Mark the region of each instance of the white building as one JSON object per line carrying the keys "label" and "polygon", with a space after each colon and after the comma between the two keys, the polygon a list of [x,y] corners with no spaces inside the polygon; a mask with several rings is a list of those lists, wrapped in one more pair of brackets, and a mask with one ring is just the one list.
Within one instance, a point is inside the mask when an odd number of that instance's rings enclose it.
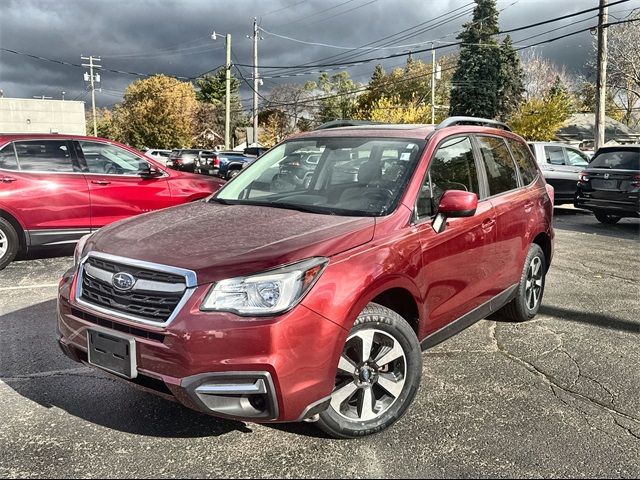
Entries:
{"label": "white building", "polygon": [[86,135],[85,110],[84,102],[41,99],[29,99],[0,97],[0,133],[52,133]]}

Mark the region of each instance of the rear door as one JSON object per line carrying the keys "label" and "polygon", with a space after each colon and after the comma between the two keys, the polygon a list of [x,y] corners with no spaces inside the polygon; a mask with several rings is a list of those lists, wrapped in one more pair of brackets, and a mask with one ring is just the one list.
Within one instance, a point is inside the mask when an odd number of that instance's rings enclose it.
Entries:
{"label": "rear door", "polygon": [[[444,140],[438,147],[431,160],[419,194],[416,207],[417,229],[421,243],[425,280],[422,293],[430,313],[430,333],[437,330],[491,299],[495,263],[492,257],[492,250],[496,237],[496,222],[494,210],[484,191],[478,175],[478,164],[475,158],[473,144],[469,136],[456,136]],[[465,218],[451,218],[447,220],[447,228],[441,233],[435,233],[432,224],[440,198],[446,190],[461,190],[476,193],[479,198],[478,208],[474,216]]]}
{"label": "rear door", "polygon": [[118,146],[107,143],[83,140],[76,143],[81,160],[86,166],[85,176],[88,184],[91,200],[91,209],[92,227],[97,228],[131,216],[164,208],[172,205],[172,199],[167,180],[167,174],[154,178],[140,176],[142,172],[151,165],[146,159]]}
{"label": "rear door", "polygon": [[500,293],[516,283],[521,273],[528,245],[525,245],[528,223],[536,218],[533,214],[536,207],[536,197],[538,193],[521,187],[521,183],[517,168],[505,139],[498,136],[478,135],[475,137],[481,156],[484,173],[487,181],[491,203],[494,207],[497,221],[497,237],[493,247],[493,254],[495,274],[493,279],[494,295]]}
{"label": "rear door", "polygon": [[543,148],[546,160],[545,171],[545,177],[550,184],[554,187],[556,200],[565,201],[573,201],[576,190],[579,171],[576,172],[577,167],[570,165],[568,159],[565,146],[559,145],[544,145]]}
{"label": "rear door", "polygon": [[35,246],[73,242],[90,231],[91,226],[89,193],[87,183],[83,175],[70,141],[62,139],[14,141],[14,145],[19,170],[3,175],[12,179],[8,184],[12,190],[11,197],[8,201],[13,209],[20,215],[26,227],[30,244]]}

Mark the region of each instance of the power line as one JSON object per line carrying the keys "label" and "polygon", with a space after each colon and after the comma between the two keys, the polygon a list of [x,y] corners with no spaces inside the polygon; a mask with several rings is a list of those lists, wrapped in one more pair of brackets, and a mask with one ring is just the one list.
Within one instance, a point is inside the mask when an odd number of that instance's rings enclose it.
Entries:
{"label": "power line", "polygon": [[[288,69],[315,68],[330,67],[348,65],[356,65],[398,57],[407,55],[407,53],[397,53],[384,56],[344,62],[339,62],[310,65],[297,65],[293,66],[289,65],[263,65],[262,69]],[[496,35],[498,35],[531,28],[542,25],[588,13],[596,10],[600,7],[595,7],[560,17],[554,18],[539,22],[503,31],[499,31]],[[410,53],[420,53],[433,50],[430,48],[425,48],[416,50]],[[629,0],[619,0],[611,4],[612,5],[628,2]],[[443,45],[433,48],[438,49],[446,48],[454,45]],[[238,64],[241,66],[251,66],[244,64]],[[464,42],[458,42],[457,45],[460,45]]]}

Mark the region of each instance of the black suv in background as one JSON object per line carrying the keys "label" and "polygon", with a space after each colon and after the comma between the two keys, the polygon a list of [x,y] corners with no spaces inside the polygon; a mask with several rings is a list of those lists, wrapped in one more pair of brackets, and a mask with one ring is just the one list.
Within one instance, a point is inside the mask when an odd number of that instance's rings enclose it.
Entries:
{"label": "black suv in background", "polygon": [[640,145],[602,147],[596,153],[586,169],[580,175],[575,202],[576,207],[592,211],[600,222],[608,224],[616,224],[621,218],[630,217],[640,217]]}

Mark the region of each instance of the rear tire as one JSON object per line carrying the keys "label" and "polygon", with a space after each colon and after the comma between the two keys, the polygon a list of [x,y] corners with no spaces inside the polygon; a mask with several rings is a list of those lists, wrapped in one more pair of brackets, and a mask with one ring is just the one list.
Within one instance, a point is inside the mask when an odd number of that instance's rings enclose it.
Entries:
{"label": "rear tire", "polygon": [[19,250],[20,244],[18,235],[13,225],[3,218],[0,218],[0,270],[4,269],[7,265],[13,261]]}
{"label": "rear tire", "polygon": [[422,356],[419,342],[410,325],[396,312],[375,303],[369,303],[358,317],[348,338],[339,362],[335,387],[329,408],[321,413],[317,426],[335,438],[354,438],[373,434],[386,429],[402,417],[414,399],[420,383],[422,368]]}
{"label": "rear tire", "polygon": [[613,225],[617,223],[621,220],[621,217],[609,214],[598,212],[599,213],[595,213],[595,216],[598,221],[604,224]]}
{"label": "rear tire", "polygon": [[522,322],[530,320],[535,317],[539,310],[543,296],[546,276],[546,258],[540,246],[536,244],[532,244],[527,255],[520,281],[517,287],[515,298],[501,309],[498,316],[514,322]]}
{"label": "rear tire", "polygon": [[227,179],[230,180],[232,179],[239,174],[241,170],[239,169],[232,169],[234,170],[230,170],[227,175]]}

